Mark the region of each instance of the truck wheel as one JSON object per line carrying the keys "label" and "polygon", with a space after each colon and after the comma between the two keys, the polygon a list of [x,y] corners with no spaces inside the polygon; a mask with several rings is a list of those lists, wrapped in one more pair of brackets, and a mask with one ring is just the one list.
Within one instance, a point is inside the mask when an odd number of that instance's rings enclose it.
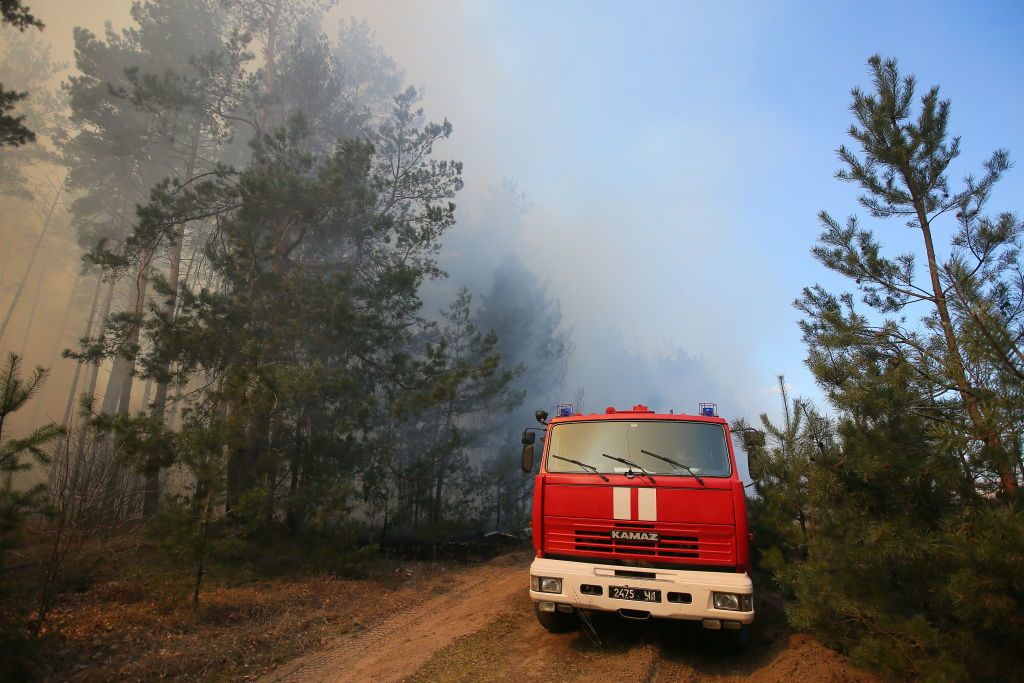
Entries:
{"label": "truck wheel", "polygon": [[573,613],[565,613],[557,611],[553,612],[546,612],[540,611],[536,603],[534,603],[534,610],[539,623],[548,631],[552,633],[563,633],[572,629],[575,621]]}
{"label": "truck wheel", "polygon": [[743,624],[739,630],[725,630],[721,632],[725,639],[725,644],[728,649],[734,652],[741,652],[747,649],[750,639],[750,624]]}

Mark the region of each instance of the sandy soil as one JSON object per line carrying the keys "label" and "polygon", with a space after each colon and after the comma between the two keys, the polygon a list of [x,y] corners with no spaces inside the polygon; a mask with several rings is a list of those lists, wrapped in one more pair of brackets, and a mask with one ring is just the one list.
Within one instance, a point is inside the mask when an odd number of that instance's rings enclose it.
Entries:
{"label": "sandy soil", "polygon": [[[229,681],[250,680],[309,653],[328,650],[343,633],[361,632],[449,587],[449,574],[458,574],[463,568],[451,563],[409,562],[396,567],[380,567],[373,578],[358,580],[321,575],[285,577],[271,580],[228,582],[204,590],[201,608],[195,613],[180,580],[145,581],[137,577],[99,582],[84,592],[64,595],[53,614],[38,654],[39,665],[31,677],[49,681],[169,680]],[[0,655],[0,681],[12,679]]]}
{"label": "sandy soil", "polygon": [[545,632],[536,621],[525,589],[529,556],[516,553],[452,574],[440,592],[394,612],[361,631],[341,635],[325,647],[286,664],[263,678],[274,683],[297,681],[476,681],[480,680],[675,681],[875,681],[873,677],[851,666],[842,656],[830,651],[809,637],[787,632],[780,602],[771,595],[758,601],[758,617],[748,649],[740,653],[729,647],[719,633],[705,631],[697,624],[661,621],[627,622],[611,616],[593,618],[601,644],[579,631],[556,635]]}

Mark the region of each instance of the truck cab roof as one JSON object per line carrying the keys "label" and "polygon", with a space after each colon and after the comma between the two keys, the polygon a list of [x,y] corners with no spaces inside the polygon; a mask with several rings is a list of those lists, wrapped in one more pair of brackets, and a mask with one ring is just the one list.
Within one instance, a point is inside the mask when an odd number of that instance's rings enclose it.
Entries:
{"label": "truck cab roof", "polygon": [[618,409],[610,406],[602,413],[583,414],[578,412],[570,416],[554,417],[549,420],[549,424],[555,424],[568,422],[623,419],[638,420],[670,420],[700,422],[727,425],[727,421],[718,415],[709,415],[678,413],[657,413],[642,404],[638,404],[629,409]]}

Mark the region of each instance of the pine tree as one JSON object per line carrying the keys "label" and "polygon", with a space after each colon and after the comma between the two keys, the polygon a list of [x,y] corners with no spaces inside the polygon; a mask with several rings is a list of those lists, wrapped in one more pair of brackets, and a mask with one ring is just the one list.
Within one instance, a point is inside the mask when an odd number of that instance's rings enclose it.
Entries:
{"label": "pine tree", "polygon": [[759,567],[777,576],[780,584],[786,585],[786,573],[789,567],[807,559],[815,522],[811,502],[811,475],[815,460],[832,447],[833,435],[830,423],[806,400],[798,397],[791,400],[784,376],[780,375],[778,381],[782,412],[782,423],[776,424],[764,413],[759,416],[760,428],[752,428],[743,420],[737,420],[732,427],[748,457],[748,466],[757,496],[749,501],[751,525],[757,539],[754,551],[760,551]]}
{"label": "pine tree", "polygon": [[13,438],[4,433],[10,431],[9,421],[12,414],[23,408],[40,389],[47,378],[48,370],[37,366],[28,379],[23,379],[20,372],[21,360],[16,354],[10,353],[0,371],[0,569],[2,569],[7,552],[18,543],[18,535],[28,514],[42,510],[44,486],[39,485],[23,489],[17,487],[14,482],[14,475],[30,468],[33,464],[24,460],[24,456],[31,456],[37,463],[45,465],[49,460],[44,446],[60,435],[61,430],[58,426],[50,424],[37,428],[23,438]]}
{"label": "pine tree", "polygon": [[[851,341],[885,345],[896,362],[909,362],[938,392],[960,404],[967,419],[965,436],[977,447],[971,455],[995,477],[1004,496],[1015,496],[1018,486],[1017,459],[1012,443],[1013,421],[999,405],[998,387],[991,384],[991,366],[970,342],[982,317],[995,329],[983,328],[1000,337],[994,345],[982,344],[1009,361],[1005,368],[1017,373],[1024,371],[1024,360],[1016,333],[1024,330],[1024,312],[1000,308],[996,303],[1024,290],[1013,274],[1022,224],[1009,213],[994,221],[980,218],[992,187],[1010,166],[1008,152],[997,150],[985,164],[985,174],[978,180],[968,176],[960,189],[952,188],[947,177],[948,166],[959,154],[959,137],[948,137],[949,100],[940,100],[938,87],[932,87],[921,99],[919,111],[914,115],[915,77],[901,77],[895,60],[869,59],[876,92],[868,95],[855,87],[851,106],[856,122],[848,132],[861,149],[854,150],[841,145],[837,153],[844,166],[836,178],[858,184],[865,192],[859,200],[874,218],[900,218],[921,235],[926,267],[926,281],[917,280],[914,254],[885,257],[872,231],[861,227],[856,216],[842,224],[824,211],[819,216],[825,229],[813,253],[825,266],[856,281],[866,304],[886,318],[877,326],[858,316],[849,317]],[[937,257],[934,234],[944,216],[953,213],[961,225],[950,257],[943,263]],[[799,307],[812,316],[829,314],[837,305],[820,289],[806,290]],[[907,324],[906,317],[924,307],[921,317]]]}
{"label": "pine tree", "polygon": [[31,199],[35,193],[27,175],[29,170],[35,164],[54,162],[52,146],[66,134],[68,123],[65,118],[66,99],[63,92],[52,84],[59,72],[65,65],[53,61],[49,43],[36,32],[7,33],[0,45],[0,70],[4,83],[23,95],[18,101],[18,117],[24,126],[31,130],[36,144],[5,146],[0,154],[0,192],[21,199]]}
{"label": "pine tree", "polygon": [[[287,479],[289,519],[295,528],[301,525],[304,505],[321,485],[332,486],[339,460],[349,457],[354,434],[367,431],[365,406],[374,401],[375,386],[397,375],[403,362],[397,351],[417,321],[419,283],[439,272],[431,259],[437,239],[453,219],[454,205],[447,200],[460,185],[459,166],[408,155],[409,149],[428,150],[434,140],[450,133],[450,126],[417,126],[418,113],[411,110],[414,93],[396,98],[395,122],[380,133],[381,146],[353,140],[339,143],[328,159],[308,154],[308,130],[302,117],[293,118],[288,128],[265,134],[256,152],[260,159],[244,172],[223,168],[204,181],[185,187],[160,189],[140,215],[140,225],[128,242],[158,233],[197,215],[217,216],[219,239],[208,243],[203,254],[220,281],[217,291],[182,289],[178,316],[157,315],[146,322],[146,336],[154,341],[155,354],[143,358],[144,374],[172,364],[182,378],[200,371],[219,380],[227,432],[226,505],[236,511],[255,495],[264,501],[267,521],[274,518],[283,477]],[[394,176],[395,164],[409,171]]]}
{"label": "pine tree", "polygon": [[510,387],[521,395],[521,402],[509,410],[497,413],[495,424],[483,428],[489,435],[486,442],[491,462],[485,464],[495,480],[492,484],[496,489],[495,516],[498,527],[522,523],[525,527],[532,491],[532,479],[520,476],[515,464],[521,453],[521,432],[524,425],[530,424],[537,406],[553,406],[563,390],[569,357],[573,351],[572,330],[562,328],[563,318],[558,301],[549,296],[547,288],[517,256],[509,255],[494,272],[491,287],[482,298],[476,324],[481,329],[494,331],[498,339],[496,350],[501,356],[503,365],[518,372]]}
{"label": "pine tree", "polygon": [[[11,115],[10,113],[18,103],[27,97],[29,93],[4,89],[0,83],[0,147],[15,147],[35,141],[35,133],[24,124],[24,115]],[[12,26],[22,32],[30,28],[44,29],[44,25],[41,20],[32,15],[29,8],[22,4],[20,0],[0,0],[0,26]]]}
{"label": "pine tree", "polygon": [[[1024,673],[1013,651],[1024,627],[1021,570],[1024,524],[1018,505],[1022,403],[1019,385],[1022,293],[1019,258],[1020,222],[1009,212],[990,218],[983,212],[992,187],[1009,165],[1008,154],[999,150],[986,164],[982,179],[968,178],[954,191],[945,172],[959,152],[959,139],[946,137],[950,106],[932,87],[914,113],[914,78],[901,78],[894,60],[869,59],[876,91],[869,95],[854,88],[852,110],[857,122],[850,130],[862,156],[842,146],[838,153],[845,166],[836,176],[866,190],[860,201],[874,218],[900,217],[921,235],[927,268],[919,281],[913,253],[887,258],[874,234],[852,217],[843,225],[822,211],[823,232],[813,253],[824,265],[853,281],[866,312],[851,293],[833,294],[820,285],[805,289],[798,304],[809,366],[835,412],[834,421],[810,419],[804,437],[791,413],[782,429],[771,430],[777,444],[754,469],[761,498],[752,508],[767,531],[763,555],[791,563],[768,562],[776,579],[794,598],[788,609],[792,622],[888,677],[951,680],[1020,678]],[[935,241],[938,230],[955,221],[947,259],[939,261]],[[792,553],[794,525],[809,516],[805,552]],[[781,515],[775,502],[801,505]]]}

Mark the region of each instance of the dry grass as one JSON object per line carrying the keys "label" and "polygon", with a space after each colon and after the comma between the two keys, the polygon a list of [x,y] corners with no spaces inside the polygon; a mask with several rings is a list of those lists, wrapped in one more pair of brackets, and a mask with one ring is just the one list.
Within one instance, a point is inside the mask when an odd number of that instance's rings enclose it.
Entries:
{"label": "dry grass", "polygon": [[323,572],[307,574],[299,561],[277,579],[252,579],[258,572],[248,565],[213,567],[198,610],[193,610],[190,592],[190,569],[170,567],[153,548],[137,540],[125,539],[97,564],[94,558],[91,580],[75,582],[80,592],[63,592],[37,646],[35,675],[44,680],[77,680],[81,681],[183,679],[211,681],[250,679],[290,659],[322,647],[342,634],[362,629],[392,611],[421,600],[429,589],[440,590],[448,565],[378,560],[369,565],[367,579],[342,579]]}

